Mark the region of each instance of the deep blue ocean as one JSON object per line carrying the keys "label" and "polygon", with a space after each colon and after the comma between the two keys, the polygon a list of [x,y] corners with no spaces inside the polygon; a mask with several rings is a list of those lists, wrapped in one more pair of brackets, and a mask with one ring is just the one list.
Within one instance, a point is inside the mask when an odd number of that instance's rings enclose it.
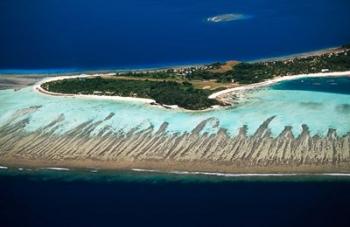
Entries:
{"label": "deep blue ocean", "polygon": [[220,177],[161,174],[149,173],[117,172],[94,173],[84,172],[46,171],[42,170],[33,172],[23,171],[0,170],[0,226],[132,226],[285,226],[349,226],[350,182],[349,177]]}
{"label": "deep blue ocean", "polygon": [[[232,59],[248,60],[285,55],[341,45],[350,42],[350,1],[342,0],[211,0],[73,0],[0,0],[0,72],[51,72],[158,67],[172,65],[203,63]],[[225,14],[237,15],[231,21],[211,22],[207,18]]]}

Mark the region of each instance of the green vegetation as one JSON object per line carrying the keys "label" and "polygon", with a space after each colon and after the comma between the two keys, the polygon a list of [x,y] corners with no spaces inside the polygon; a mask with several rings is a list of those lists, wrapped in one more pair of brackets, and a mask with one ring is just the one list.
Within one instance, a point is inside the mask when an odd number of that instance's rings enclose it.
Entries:
{"label": "green vegetation", "polygon": [[81,78],[67,79],[49,82],[43,84],[42,87],[51,92],[71,94],[84,94],[107,95],[116,96],[133,97],[150,98],[156,100],[156,103],[168,105],[177,105],[185,109],[198,110],[205,109],[213,105],[221,104],[218,101],[207,98],[210,95],[211,91],[193,88],[192,83],[185,82],[181,84],[179,83],[168,81],[129,80],[115,79],[110,79],[98,77],[94,78]]}
{"label": "green vegetation", "polygon": [[241,84],[248,84],[260,82],[264,80],[269,79],[273,77],[273,74],[266,68],[264,64],[256,63],[250,64],[252,63],[240,63],[234,67],[232,71],[229,72],[224,75],[220,76],[218,80],[221,82],[228,82],[235,81],[240,83]]}
{"label": "green vegetation", "polygon": [[249,63],[241,63],[233,67],[232,71],[222,75],[219,77],[218,81],[223,82],[229,82],[233,80],[242,84],[247,84],[260,82],[277,76],[282,76],[300,74],[316,73],[320,72],[324,69],[331,71],[344,71],[350,69],[350,50],[344,50],[344,52],[323,54],[319,56],[313,56],[296,58],[288,60],[283,60],[267,62]]}
{"label": "green vegetation", "polygon": [[188,75],[188,79],[191,80],[195,80],[193,79],[200,80],[205,80],[218,79],[221,74],[220,73],[216,73],[206,70],[198,70],[192,73],[193,74]]}
{"label": "green vegetation", "polygon": [[140,78],[160,79],[176,79],[180,77],[174,73],[172,69],[168,69],[170,70],[163,71],[159,71],[141,72],[129,72],[118,75],[119,76],[127,77]]}
{"label": "green vegetation", "polygon": [[348,49],[338,52],[325,54],[318,56],[301,57],[287,60],[282,60],[266,62],[248,63],[240,63],[234,66],[230,71],[223,73],[216,73],[206,70],[199,70],[190,75],[189,74],[189,79],[201,79],[203,80],[214,79],[218,82],[225,83],[234,81],[243,84],[248,84],[260,82],[278,76],[282,76],[300,74],[316,73],[320,72],[324,69],[331,71],[343,71],[350,70],[350,50]]}
{"label": "green vegetation", "polygon": [[209,68],[214,69],[218,69],[224,65],[225,63],[220,62],[216,62],[211,64],[210,63]]}
{"label": "green vegetation", "polygon": [[213,69],[217,69],[224,65],[220,63],[214,63],[205,67],[201,67],[197,69],[187,70],[182,70],[186,73],[177,73],[174,70],[170,69],[166,71],[157,72],[139,73],[137,74],[129,73],[122,76],[129,76],[145,78],[164,79],[176,79],[199,80],[213,80],[219,83],[226,83],[237,82],[241,84],[248,84],[260,82],[278,76],[282,76],[298,74],[316,73],[326,69],[330,71],[341,71],[350,70],[350,49],[349,45],[343,45],[342,47],[331,53],[326,53],[321,55],[305,57],[298,57],[286,60],[280,60],[264,62],[248,63],[239,63],[233,66],[232,69],[222,73],[222,72],[213,71]]}

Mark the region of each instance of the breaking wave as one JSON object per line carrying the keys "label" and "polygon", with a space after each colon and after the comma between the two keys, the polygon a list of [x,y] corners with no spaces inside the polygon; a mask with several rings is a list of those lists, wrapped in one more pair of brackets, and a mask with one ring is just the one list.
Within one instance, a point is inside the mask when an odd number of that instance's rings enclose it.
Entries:
{"label": "breaking wave", "polygon": [[184,171],[165,171],[149,169],[132,169],[132,171],[139,172],[145,172],[162,173],[166,173],[182,175],[205,175],[210,176],[231,177],[280,177],[301,176],[335,176],[339,177],[343,176],[346,177],[350,177],[350,173],[297,173],[226,173],[212,172]]}
{"label": "breaking wave", "polygon": [[67,171],[71,170],[67,168],[55,167],[49,167],[45,168],[40,168],[44,170],[48,170],[63,171]]}

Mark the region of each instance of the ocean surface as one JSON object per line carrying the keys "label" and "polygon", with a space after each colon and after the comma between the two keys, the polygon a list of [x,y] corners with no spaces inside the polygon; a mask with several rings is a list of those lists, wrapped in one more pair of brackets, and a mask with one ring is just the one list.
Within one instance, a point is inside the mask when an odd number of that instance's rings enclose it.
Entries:
{"label": "ocean surface", "polygon": [[172,174],[129,172],[101,172],[93,173],[84,171],[23,170],[0,170],[0,214],[1,226],[143,226],[297,226],[349,226],[350,177],[324,177],[320,176],[288,177],[231,177],[187,176]]}
{"label": "ocean surface", "polygon": [[58,72],[111,69],[143,68],[202,63],[232,59],[241,60],[250,60],[291,54],[341,45],[350,42],[350,16],[349,12],[350,2],[346,0],[250,0],[176,0],[170,1],[152,0],[36,0],[0,0],[0,26],[1,30],[0,53],[0,72],[5,73],[29,73]]}

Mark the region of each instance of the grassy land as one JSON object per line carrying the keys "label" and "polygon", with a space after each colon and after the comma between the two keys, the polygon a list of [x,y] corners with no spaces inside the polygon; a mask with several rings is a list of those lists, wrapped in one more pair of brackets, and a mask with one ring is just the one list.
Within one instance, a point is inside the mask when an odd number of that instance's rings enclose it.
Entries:
{"label": "grassy land", "polygon": [[42,87],[49,91],[58,93],[75,94],[88,94],[103,95],[118,96],[133,97],[150,98],[156,100],[157,103],[168,105],[177,105],[183,108],[193,110],[200,110],[208,108],[211,106],[220,104],[219,102],[208,98],[208,97],[213,91],[194,88],[191,83],[186,82],[180,83],[172,81],[153,81],[147,80],[113,79],[97,77],[93,78],[81,78],[67,79],[49,82],[43,84]]}
{"label": "grassy land", "polygon": [[[117,75],[119,76],[109,76],[107,77],[108,79],[127,80],[143,80],[156,81],[161,82],[165,80],[180,83],[187,83],[185,82],[191,83],[194,88],[199,89],[204,89],[213,91],[214,90],[216,91],[234,87],[234,86],[238,86],[236,85],[231,83],[219,82],[215,79],[211,80],[202,80],[198,79],[194,80],[190,80],[183,78],[179,78],[173,77],[175,78],[162,79],[154,78],[150,77],[150,78],[146,77],[136,76],[121,76]],[[102,76],[102,78],[107,78],[105,77],[107,76]]]}

